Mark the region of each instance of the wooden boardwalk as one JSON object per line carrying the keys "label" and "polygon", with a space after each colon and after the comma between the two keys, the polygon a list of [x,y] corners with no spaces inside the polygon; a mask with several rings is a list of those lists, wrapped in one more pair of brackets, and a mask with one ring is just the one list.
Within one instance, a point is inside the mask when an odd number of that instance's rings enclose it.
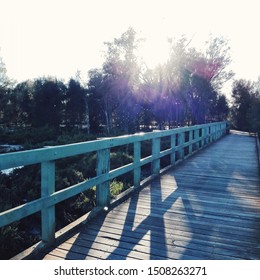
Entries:
{"label": "wooden boardwalk", "polygon": [[70,235],[67,240],[37,257],[44,259],[190,259],[260,259],[260,189],[257,156],[255,138],[241,133],[232,133],[191,157],[175,168],[153,181],[149,185],[109,212],[99,216]]}

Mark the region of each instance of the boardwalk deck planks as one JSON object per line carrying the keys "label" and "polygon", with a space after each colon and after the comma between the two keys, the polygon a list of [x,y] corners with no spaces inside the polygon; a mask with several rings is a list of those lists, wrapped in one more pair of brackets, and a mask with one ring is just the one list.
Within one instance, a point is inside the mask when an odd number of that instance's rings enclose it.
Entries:
{"label": "boardwalk deck planks", "polygon": [[182,163],[178,166],[157,178],[140,191],[133,194],[130,198],[107,213],[102,214],[70,235],[68,239],[37,257],[44,259],[180,259],[260,259],[260,189],[257,156],[254,138],[246,134],[232,133]]}

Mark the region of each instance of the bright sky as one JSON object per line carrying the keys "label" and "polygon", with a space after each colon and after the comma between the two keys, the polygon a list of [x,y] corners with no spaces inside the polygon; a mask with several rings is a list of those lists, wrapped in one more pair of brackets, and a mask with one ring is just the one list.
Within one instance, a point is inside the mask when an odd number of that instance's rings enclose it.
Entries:
{"label": "bright sky", "polygon": [[223,36],[230,40],[233,61],[232,68],[236,74],[236,78],[242,78],[256,80],[260,73],[260,40],[259,36],[260,20],[260,0],[143,0],[0,0],[0,55],[5,63],[10,78],[20,81],[45,75],[52,75],[66,80],[75,75],[77,69],[81,71],[85,80],[87,71],[92,68],[100,67],[103,61],[102,53],[105,49],[103,43],[118,37],[131,26],[137,31],[139,37],[143,37],[147,39],[141,53],[150,67],[166,58],[167,52],[167,38],[174,37],[178,38],[181,34],[185,34],[190,38],[194,35],[192,43],[199,48],[207,40],[210,32],[215,36]]}

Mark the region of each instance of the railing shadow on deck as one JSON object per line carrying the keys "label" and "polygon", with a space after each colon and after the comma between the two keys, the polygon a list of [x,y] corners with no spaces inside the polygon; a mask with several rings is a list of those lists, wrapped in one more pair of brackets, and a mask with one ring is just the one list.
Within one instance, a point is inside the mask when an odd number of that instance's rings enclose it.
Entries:
{"label": "railing shadow on deck", "polygon": [[[240,237],[245,233],[250,233],[248,229],[244,228],[246,231],[229,232],[234,229],[239,220],[235,221],[221,218],[221,214],[225,216],[223,210],[216,214],[212,212],[219,210],[215,208],[213,209],[204,202],[199,200],[201,193],[194,190],[191,197],[186,185],[182,185],[181,176],[171,174],[169,180],[176,182],[177,188],[172,190],[166,197],[162,194],[161,177],[150,184],[145,190],[145,194],[148,198],[147,201],[149,210],[146,216],[138,210],[139,198],[140,197],[138,193],[131,197],[126,209],[123,211],[113,213],[113,215],[117,215],[113,221],[120,219],[117,223],[120,229],[114,233],[115,225],[112,224],[113,234],[110,229],[103,228],[106,219],[106,215],[104,215],[96,221],[91,222],[85,230],[81,230],[74,241],[70,241],[72,246],[66,256],[66,259],[85,259],[91,257],[98,257],[97,252],[93,256],[92,245],[95,250],[99,249],[100,259],[115,260],[131,258],[156,260],[173,259],[193,260],[210,259],[229,259],[248,258],[252,257],[251,250],[253,250],[252,245],[249,241],[248,236]],[[222,197],[226,197],[236,203],[236,197],[228,191],[229,180],[221,188]],[[239,206],[236,210],[241,213],[248,209]],[[212,195],[208,194],[210,196],[209,203],[216,203],[216,199],[212,198]],[[228,208],[228,204],[220,203],[218,207]],[[183,224],[179,225],[179,217],[182,216],[185,226]],[[183,203],[182,209],[176,204],[177,200]],[[113,244],[105,244],[110,239]],[[182,237],[184,229],[186,233]],[[98,248],[97,243],[100,244]]]}
{"label": "railing shadow on deck", "polygon": [[[111,235],[106,229],[102,229],[103,223],[105,220],[105,216],[95,222],[91,222],[88,228],[84,232],[80,232],[66,256],[68,259],[73,258],[74,253],[79,253],[79,247],[83,248],[80,252],[82,259],[89,257],[90,250],[89,250],[96,241],[96,237],[99,236],[102,241],[102,237],[105,240],[111,239],[113,242],[113,248],[110,243],[109,251],[105,250],[107,249],[105,244],[100,243],[100,256],[102,259],[113,260],[127,259],[129,255],[133,259],[145,259],[145,255],[151,259],[168,259],[167,247],[166,243],[163,217],[155,214],[157,199],[156,201],[151,196],[151,213],[144,219],[139,221],[137,212],[139,196],[137,192],[135,195],[129,198],[130,200],[128,207],[125,211],[120,213],[120,219],[117,225],[123,229],[114,233],[113,238]],[[147,251],[146,254],[142,252],[137,248],[145,246]],[[174,193],[170,199],[174,202],[177,198]],[[130,254],[136,247],[136,249],[133,255]],[[160,232],[156,231],[157,227],[160,227]],[[91,232],[91,237],[87,234]],[[96,243],[94,248],[97,248]],[[142,241],[141,244],[138,242]]]}
{"label": "railing shadow on deck", "polygon": [[[98,236],[105,239],[111,238],[114,242],[112,252],[107,251],[104,243],[100,242],[100,254],[102,259],[126,259],[130,257],[158,259],[238,259],[242,258],[246,259],[259,258],[251,240],[253,233],[251,229],[246,227],[252,222],[247,217],[240,226],[240,231],[236,230],[237,226],[242,221],[229,213],[235,210],[239,213],[249,213],[252,208],[249,204],[243,204],[229,189],[234,182],[238,183],[236,168],[226,162],[217,168],[214,158],[215,144],[211,149],[213,158],[208,157],[205,169],[214,173],[190,178],[196,185],[195,189],[187,186],[187,181],[183,184],[183,174],[178,172],[178,168],[168,174],[170,183],[175,182],[176,186],[166,197],[162,192],[161,177],[152,182],[149,187],[145,189],[145,194],[150,200],[149,214],[141,219],[137,217],[141,214],[138,210],[139,194],[132,196],[125,212],[116,213],[121,220],[122,230],[111,235],[101,228],[106,218],[104,215],[100,220],[89,225],[89,229],[78,235],[66,257],[70,259],[80,252],[82,260],[89,257],[89,250],[86,245],[91,248]],[[179,233],[181,237],[178,241],[178,235],[172,236],[168,233],[169,227],[175,232],[183,231],[183,225],[178,225],[178,218],[179,210],[185,222],[187,236],[181,236],[183,232]],[[226,179],[219,182],[220,187],[210,185],[216,174]],[[223,157],[227,154],[227,149],[215,152]],[[182,210],[174,204],[180,199],[183,204]],[[243,187],[252,185],[243,178]],[[222,172],[228,169],[230,176],[226,177]],[[184,167],[189,165],[193,168],[192,161],[184,163]],[[146,246],[146,256],[141,256],[145,250],[139,246]],[[228,148],[235,145],[233,139]],[[201,182],[204,187],[201,193]],[[91,237],[87,237],[87,233],[91,233]],[[203,201],[201,195],[205,196]],[[231,177],[234,172],[235,176]]]}
{"label": "railing shadow on deck", "polygon": [[[141,172],[141,167],[147,163],[151,163],[151,174],[160,175],[160,159],[168,155],[171,157],[171,166],[173,166],[187,157],[225,135],[228,130],[228,122],[210,123],[209,124],[178,128],[173,130],[164,131],[142,134],[130,135],[126,137],[119,137],[76,144],[46,148],[35,150],[0,155],[0,170],[29,164],[41,163],[41,176],[42,174],[41,187],[42,197],[39,199],[0,213],[0,227],[4,226],[28,216],[34,213],[41,211],[42,225],[42,246],[54,244],[55,240],[55,211],[54,209],[56,204],[92,187],[97,185],[97,207],[93,213],[110,206],[110,198],[109,183],[112,179],[133,170],[134,180],[134,190],[140,186]],[[97,151],[97,176],[89,180],[57,192],[55,192],[55,160],[85,153],[93,152]],[[114,170],[110,170],[110,148],[129,144],[134,144],[134,162]],[[141,142],[147,140],[152,140],[152,155],[145,158],[141,158]],[[171,148],[162,151],[160,141],[161,137],[170,137]],[[163,221],[160,222],[163,228]],[[131,207],[134,207],[134,202]]]}

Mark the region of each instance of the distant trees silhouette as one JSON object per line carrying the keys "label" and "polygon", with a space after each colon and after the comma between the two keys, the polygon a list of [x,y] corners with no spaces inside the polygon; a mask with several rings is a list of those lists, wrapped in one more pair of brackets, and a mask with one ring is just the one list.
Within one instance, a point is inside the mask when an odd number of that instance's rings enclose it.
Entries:
{"label": "distant trees silhouette", "polygon": [[[58,130],[62,128],[68,130],[79,128],[85,128],[88,133],[95,134],[101,132],[108,134],[121,133],[130,133],[141,130],[147,130],[155,127],[162,129],[185,125],[197,124],[226,119],[229,111],[227,99],[221,92],[222,85],[233,76],[233,72],[226,70],[230,62],[229,49],[226,41],[222,38],[209,39],[205,53],[189,46],[190,42],[184,37],[175,42],[169,41],[170,51],[168,60],[154,69],[149,69],[140,59],[138,55],[138,48],[141,42],[133,28],[129,28],[126,32],[111,42],[104,43],[107,48],[103,65],[100,69],[90,69],[88,80],[84,85],[76,78],[72,78],[66,84],[62,81],[52,77],[41,77],[32,81],[28,80],[18,84],[14,87],[6,82],[6,76],[0,75],[0,84],[6,84],[1,88],[0,97],[1,101],[0,110],[0,125],[6,127],[42,127],[46,126]],[[3,65],[0,72],[5,73]]]}
{"label": "distant trees silhouette", "polygon": [[243,79],[238,80],[234,81],[232,89],[232,98],[231,117],[232,123],[235,128],[239,130],[252,132],[256,132],[260,133],[260,77],[257,82],[254,83]]}

